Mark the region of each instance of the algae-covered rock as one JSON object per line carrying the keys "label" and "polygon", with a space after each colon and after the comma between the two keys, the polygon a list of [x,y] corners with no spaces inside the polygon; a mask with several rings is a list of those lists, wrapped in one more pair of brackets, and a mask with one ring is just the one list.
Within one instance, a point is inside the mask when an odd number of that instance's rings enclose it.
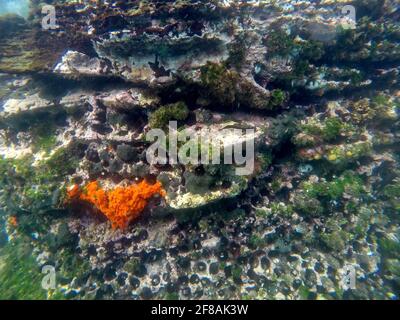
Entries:
{"label": "algae-covered rock", "polygon": [[189,115],[189,111],[185,103],[181,102],[161,107],[152,113],[149,118],[149,127],[157,129],[166,129],[170,121],[182,121],[186,120]]}
{"label": "algae-covered rock", "polygon": [[[400,33],[398,1],[297,1],[287,0],[265,1],[161,1],[32,1],[23,18],[12,14],[0,15],[0,297],[7,299],[270,299],[398,299],[400,218],[399,116]],[[43,268],[56,271],[55,287],[45,291],[41,286]],[[41,7],[55,6],[56,28],[43,28],[42,23],[50,22]],[[343,275],[355,275],[356,289],[346,290]],[[8,7],[18,2],[4,0]],[[352,5],[356,10],[356,20],[352,16]]]}

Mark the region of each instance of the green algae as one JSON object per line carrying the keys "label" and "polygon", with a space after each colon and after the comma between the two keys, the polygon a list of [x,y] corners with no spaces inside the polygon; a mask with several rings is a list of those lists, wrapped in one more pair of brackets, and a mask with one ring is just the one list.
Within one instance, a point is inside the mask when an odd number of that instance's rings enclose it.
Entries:
{"label": "green algae", "polygon": [[321,137],[324,141],[329,142],[335,140],[341,136],[353,130],[352,126],[343,122],[340,118],[328,118],[324,120],[319,122],[312,119],[308,122],[304,124],[300,124],[299,129],[300,132],[311,135]]}
{"label": "green algae", "polygon": [[229,52],[229,56],[225,63],[228,65],[234,67],[239,71],[242,67],[245,61],[246,57],[246,53],[248,45],[246,42],[246,35],[244,34],[239,36],[238,36],[236,40],[228,46]]}
{"label": "green algae", "polygon": [[318,217],[324,214],[328,214],[329,212],[323,204],[326,204],[332,201],[343,201],[346,203],[350,202],[349,197],[357,199],[366,194],[362,177],[355,174],[350,171],[346,171],[340,176],[329,181],[324,180],[317,182],[306,181],[301,183],[299,187],[300,192],[296,194],[294,201],[295,208],[304,214]]}
{"label": "green algae", "polygon": [[59,148],[54,152],[48,158],[44,160],[40,163],[40,171],[46,171],[55,179],[63,178],[67,175],[72,173],[78,168],[79,162],[83,155],[81,150],[82,146],[79,142],[70,147],[63,147]]}
{"label": "green algae", "polygon": [[134,257],[132,258],[124,264],[124,270],[125,270],[133,274],[135,274],[140,271],[140,259]]}
{"label": "green algae", "polygon": [[270,103],[271,109],[272,109],[278,106],[282,106],[286,100],[287,98],[286,93],[282,90],[278,89],[274,89],[273,91],[272,89]]}
{"label": "green algae", "polygon": [[252,248],[257,248],[261,247],[264,243],[265,242],[263,238],[259,235],[254,235],[254,234],[250,236],[249,241],[249,246]]}
{"label": "green algae", "polygon": [[45,124],[42,124],[34,127],[31,129],[33,150],[34,153],[41,151],[43,151],[48,154],[55,148],[57,141],[56,132],[56,128],[57,127]]}
{"label": "green algae", "polygon": [[200,77],[202,85],[209,90],[214,98],[218,99],[218,101],[224,105],[233,105],[236,100],[236,84],[239,78],[237,73],[228,69],[227,69],[226,65],[209,62],[201,68],[201,75]]}
{"label": "green algae", "polygon": [[370,19],[370,17],[362,17],[357,23],[357,27],[354,29],[344,29],[340,30],[337,40],[334,45],[327,46],[326,51],[327,53],[324,58],[330,61],[346,63],[353,62],[359,65],[374,62],[378,63],[384,60],[394,62],[398,62],[400,58],[400,47],[397,42],[388,40],[387,35],[387,31],[398,29],[390,24],[385,22],[377,24]]}
{"label": "green algae", "polygon": [[182,121],[186,120],[189,115],[189,110],[184,102],[177,102],[177,103],[164,106],[161,107],[152,113],[149,118],[149,124],[151,128],[164,129],[168,127],[169,122],[174,120],[178,121]]}
{"label": "green algae", "polygon": [[335,231],[335,232],[327,234],[328,233],[322,234],[321,235],[321,241],[330,249],[334,251],[339,252],[343,251],[345,249],[346,243],[347,233],[343,231]]}
{"label": "green algae", "polygon": [[200,68],[200,83],[202,96],[208,101],[210,105],[220,108],[222,107],[227,109],[248,108],[260,110],[272,110],[281,106],[286,99],[286,95],[283,91],[277,90],[272,97],[276,99],[271,102],[268,91],[257,88],[250,80],[240,75],[238,71],[229,67],[229,63],[216,63],[208,61],[205,65]]}
{"label": "green algae", "polygon": [[268,54],[271,56],[286,56],[290,55],[293,51],[295,47],[294,38],[286,32],[280,29],[278,29],[271,32],[266,39],[265,42],[268,48]]}
{"label": "green algae", "polygon": [[31,253],[32,250],[26,242],[18,241],[17,243],[13,242],[8,243],[6,246],[0,249],[0,299],[5,300],[42,300],[47,298],[47,291],[40,286],[44,275],[41,272],[34,258]]}
{"label": "green algae", "polygon": [[41,24],[31,20],[27,21],[20,17],[13,15],[7,15],[4,17],[0,15],[0,30],[8,30],[0,35],[0,72],[11,74],[22,74],[42,72],[51,72],[55,64],[60,58],[67,48],[72,48],[86,52],[90,46],[87,36],[74,30],[74,25],[67,25],[68,31],[60,33],[55,33],[41,29]]}
{"label": "green algae", "polygon": [[389,237],[384,237],[380,239],[378,239],[379,250],[385,257],[392,258],[398,258],[400,253],[400,243],[398,240],[387,238]]}
{"label": "green algae", "polygon": [[288,219],[294,214],[294,209],[292,205],[283,203],[282,202],[278,203],[274,202],[270,205],[271,212],[272,214],[284,217]]}
{"label": "green algae", "polygon": [[361,195],[364,192],[363,181],[360,177],[350,172],[347,172],[338,178],[334,179],[330,181],[326,181],[315,183],[305,182],[303,185],[305,191],[308,196],[313,197],[322,198],[326,198],[330,200],[336,200],[342,197],[344,193],[350,194],[357,197]]}
{"label": "green algae", "polygon": [[[0,158],[0,171],[2,178],[0,182],[4,192],[2,197],[10,211],[15,210],[23,213],[27,211],[32,213],[39,214],[56,209],[61,205],[63,196],[65,189],[66,176],[77,169],[79,158],[79,153],[73,149],[60,148],[47,159],[40,161],[35,167],[33,164],[33,157],[29,156],[19,159],[10,159]],[[26,220],[28,226],[31,219]]]}
{"label": "green algae", "polygon": [[396,111],[398,108],[398,104],[389,96],[385,94],[378,94],[371,99],[362,99],[352,104],[351,108],[353,112],[351,115],[352,119],[355,124],[365,124],[369,126],[376,126],[395,121],[397,118]]}

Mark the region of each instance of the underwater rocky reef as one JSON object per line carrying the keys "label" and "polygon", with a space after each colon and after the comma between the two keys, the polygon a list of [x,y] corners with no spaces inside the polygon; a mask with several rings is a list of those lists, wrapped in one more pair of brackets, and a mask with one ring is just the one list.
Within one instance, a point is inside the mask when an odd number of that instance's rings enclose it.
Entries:
{"label": "underwater rocky reef", "polygon": [[[289,300],[308,299],[398,299],[400,286],[400,6],[398,0],[258,0],[223,0],[37,1],[0,1],[0,299],[164,299],[168,300],[227,299]],[[151,144],[145,137],[151,129],[167,129],[170,121],[177,121],[178,129],[205,130],[231,145],[254,141],[254,171],[248,175],[236,175],[238,163],[216,164],[149,163],[146,153]],[[43,6],[55,8],[55,27],[43,28]],[[43,267],[55,269],[56,283],[50,288],[43,288]],[[354,268],[355,286],[347,289],[342,280],[348,267]],[[356,21],[342,10],[355,8]],[[249,128],[253,134],[242,136],[235,133]]]}

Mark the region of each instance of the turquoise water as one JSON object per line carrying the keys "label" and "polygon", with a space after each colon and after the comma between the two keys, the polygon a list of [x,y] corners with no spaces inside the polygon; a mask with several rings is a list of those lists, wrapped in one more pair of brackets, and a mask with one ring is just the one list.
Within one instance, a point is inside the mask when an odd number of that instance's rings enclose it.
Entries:
{"label": "turquoise water", "polygon": [[0,3],[0,14],[5,14],[12,13],[17,14],[23,17],[27,17],[29,12],[29,0],[1,0]]}

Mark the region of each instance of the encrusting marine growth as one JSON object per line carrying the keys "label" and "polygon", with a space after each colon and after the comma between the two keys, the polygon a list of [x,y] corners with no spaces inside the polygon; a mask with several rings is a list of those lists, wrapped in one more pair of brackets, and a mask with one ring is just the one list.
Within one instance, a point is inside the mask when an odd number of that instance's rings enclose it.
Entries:
{"label": "encrusting marine growth", "polygon": [[166,193],[165,193],[160,182],[156,182],[155,184],[150,184],[144,180],[138,184],[131,185],[126,187],[117,187],[111,190],[105,190],[99,186],[98,181],[89,182],[82,192],[78,185],[74,185],[68,190],[67,194],[70,201],[79,200],[86,201],[92,204],[110,220],[113,228],[125,229],[131,221],[137,218],[147,205],[149,199],[156,194],[164,197]]}

